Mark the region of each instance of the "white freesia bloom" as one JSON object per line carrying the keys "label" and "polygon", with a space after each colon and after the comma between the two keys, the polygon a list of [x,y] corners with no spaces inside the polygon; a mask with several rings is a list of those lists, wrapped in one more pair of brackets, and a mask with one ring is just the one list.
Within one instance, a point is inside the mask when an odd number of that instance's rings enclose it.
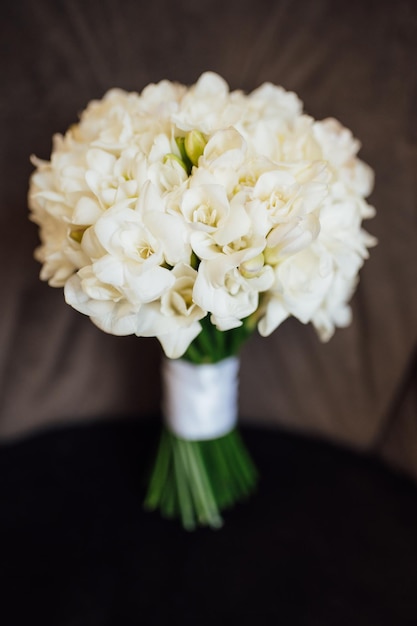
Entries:
{"label": "white freesia bloom", "polygon": [[105,332],[116,335],[127,335],[134,334],[136,326],[137,311],[123,296],[116,288],[98,281],[90,266],[86,266],[66,281],[64,291],[66,302],[81,313],[88,315],[99,328]]}
{"label": "white freesia bloom", "polygon": [[265,83],[247,97],[242,94],[238,94],[242,102],[242,112],[241,117],[235,126],[250,145],[253,151],[276,161],[282,160],[282,138],[286,136],[291,125],[301,114],[302,104],[296,95],[270,83]]}
{"label": "white freesia bloom", "polygon": [[[229,202],[224,187],[214,184],[194,186],[184,192],[181,206],[181,210],[186,221],[192,230],[205,232],[216,246],[223,246],[246,234],[250,224],[249,218],[241,204],[234,205]],[[198,250],[194,250],[199,257]]]}
{"label": "white freesia bloom", "polygon": [[238,250],[225,246],[224,251],[206,260],[201,261],[197,278],[194,285],[193,298],[202,308],[211,312],[212,323],[220,330],[226,330],[241,326],[242,320],[258,310],[259,294],[265,292],[272,286],[274,276],[272,268],[264,263],[263,251],[265,247],[265,241],[258,237],[249,242],[240,241],[242,248]]}
{"label": "white freesia bloom", "polygon": [[374,209],[365,201],[373,186],[373,171],[357,157],[361,143],[335,119],[317,121],[302,112],[302,103],[295,94],[266,82],[249,94],[230,90],[225,80],[213,72],[205,72],[191,88],[165,80],[145,87],[140,94],[112,88],[101,100],[90,101],[77,122],[63,135],[54,135],[50,161],[32,158],[35,170],[31,177],[29,195],[30,218],[39,226],[40,244],[34,255],[42,264],[41,277],[53,286],[64,287],[66,301],[106,332],[121,335],[156,336],[169,358],[180,358],[201,331],[201,321],[207,316],[221,332],[240,327],[248,316],[257,316],[260,334],[268,335],[289,316],[314,325],[322,341],[330,338],[336,327],[349,324],[351,316],[349,302],[358,281],[358,273],[375,240],[362,228],[362,221],[374,215]]}
{"label": "white freesia bloom", "polygon": [[43,215],[38,214],[33,217],[33,221],[40,224],[40,236],[42,245],[35,250],[35,258],[43,264],[41,269],[40,278],[48,281],[51,286],[58,287],[64,286],[66,281],[74,272],[78,268],[74,258],[78,251],[72,240],[68,238],[68,228],[66,223],[57,219],[45,212]]}
{"label": "white freesia bloom", "polygon": [[188,90],[181,100],[178,113],[172,115],[173,121],[180,130],[187,131],[197,129],[206,134],[232,126],[238,121],[241,115],[241,102],[235,104],[230,95],[227,83],[219,76],[211,71],[202,74],[197,83]]}
{"label": "white freesia bloom", "polygon": [[[281,262],[275,269],[275,281],[270,293],[271,301],[276,300],[288,315],[292,315],[305,324],[310,320],[320,306],[331,284],[333,273],[333,269],[330,256],[323,251],[318,255],[312,248],[308,248]],[[260,331],[262,335],[269,335],[275,328],[275,319],[271,319],[267,308],[267,314],[261,324]]]}
{"label": "white freesia bloom", "polygon": [[140,336],[157,336],[168,358],[178,358],[183,354],[191,342],[201,331],[199,320],[206,316],[207,312],[197,305],[193,298],[193,288],[197,273],[192,267],[180,262],[172,271],[174,281],[169,290],[165,292],[159,301],[142,307],[138,316],[135,333]]}

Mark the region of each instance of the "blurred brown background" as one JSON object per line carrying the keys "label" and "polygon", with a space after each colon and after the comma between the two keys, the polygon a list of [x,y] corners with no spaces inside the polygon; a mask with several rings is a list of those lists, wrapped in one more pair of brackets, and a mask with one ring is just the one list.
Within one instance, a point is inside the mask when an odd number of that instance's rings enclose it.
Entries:
{"label": "blurred brown background", "polygon": [[32,257],[37,241],[36,227],[27,220],[27,193],[31,153],[49,159],[52,133],[65,131],[91,98],[100,98],[110,86],[139,91],[148,83],[166,78],[192,84],[205,69],[219,72],[233,88],[251,90],[267,80],[296,92],[304,102],[306,112],[319,119],[331,116],[340,119],[364,144],[359,155],[376,170],[376,187],[370,201],[377,209],[377,217],[364,225],[380,241],[362,270],[360,284],[353,301],[354,323],[347,329],[338,331],[327,345],[320,344],[312,328],[289,319],[268,339],[253,337],[242,354],[240,410],[243,419],[309,433],[382,454],[385,459],[417,477],[417,230],[416,211],[417,133],[417,4],[412,0],[383,1],[291,0],[154,0],[145,4],[136,0],[14,0],[1,8],[1,81],[0,280],[0,437],[8,440],[68,422],[102,419],[115,415],[141,417],[158,413],[160,396],[159,367],[161,352],[155,340],[107,336],[64,303],[62,292],[38,281],[39,266]]}

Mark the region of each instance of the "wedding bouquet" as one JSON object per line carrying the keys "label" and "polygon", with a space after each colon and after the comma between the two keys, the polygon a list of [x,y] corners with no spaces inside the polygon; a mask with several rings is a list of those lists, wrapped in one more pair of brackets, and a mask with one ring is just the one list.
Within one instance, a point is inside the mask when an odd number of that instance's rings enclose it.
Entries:
{"label": "wedding bouquet", "polygon": [[100,100],[92,101],[65,135],[55,135],[50,161],[34,158],[29,193],[30,218],[39,226],[41,244],[34,255],[42,264],[41,279],[64,289],[66,302],[92,320],[103,331],[117,335],[155,336],[163,347],[164,413],[166,424],[145,504],[169,516],[180,515],[186,529],[202,523],[215,527],[221,524],[221,510],[252,491],[257,474],[236,429],[239,347],[254,330],[267,337],[290,315],[315,327],[321,340],[329,340],[335,328],[349,325],[351,317],[349,302],[357,282],[359,270],[376,240],[362,229],[362,220],[375,214],[365,199],[372,189],[373,171],[356,156],[361,144],[335,118],[318,121],[303,113],[299,97],[267,82],[249,94],[230,90],[222,77],[207,71],[190,87],[167,81],[149,85],[139,94],[112,89]]}

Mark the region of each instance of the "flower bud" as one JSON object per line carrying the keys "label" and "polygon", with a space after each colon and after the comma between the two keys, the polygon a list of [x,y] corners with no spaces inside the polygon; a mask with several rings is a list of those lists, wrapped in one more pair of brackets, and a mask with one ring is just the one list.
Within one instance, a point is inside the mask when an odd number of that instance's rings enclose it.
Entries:
{"label": "flower bud", "polygon": [[197,130],[192,130],[186,134],[185,139],[184,145],[186,153],[188,157],[193,165],[197,165],[199,158],[203,153],[207,142],[206,141],[203,134]]}
{"label": "flower bud", "polygon": [[246,278],[251,278],[259,276],[264,266],[264,256],[262,252],[256,256],[240,264],[240,273]]}
{"label": "flower bud", "polygon": [[177,162],[188,174],[187,166],[178,156],[173,153],[169,153],[165,155],[163,160],[164,164],[168,162],[169,160]]}

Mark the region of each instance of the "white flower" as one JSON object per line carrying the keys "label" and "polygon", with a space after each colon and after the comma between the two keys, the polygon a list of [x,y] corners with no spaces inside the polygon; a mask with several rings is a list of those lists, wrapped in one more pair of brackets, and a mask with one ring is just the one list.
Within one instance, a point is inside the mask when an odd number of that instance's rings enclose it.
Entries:
{"label": "white flower", "polygon": [[206,72],[190,88],[167,80],[146,86],[140,94],[112,88],[102,99],[90,102],[76,123],[63,135],[54,135],[50,162],[32,158],[35,170],[31,178],[28,199],[31,219],[38,225],[41,243],[34,255],[42,263],[41,278],[54,286],[64,287],[66,301],[107,333],[157,337],[168,357],[179,358],[201,331],[200,321],[208,315],[218,329],[224,331],[239,327],[248,316],[257,313],[260,334],[269,335],[288,315],[313,324],[322,340],[327,340],[337,327],[350,323],[349,302],[358,280],[358,273],[375,240],[362,227],[362,222],[376,213],[366,200],[373,186],[373,171],[357,157],[360,144],[337,120],[316,121],[302,112],[302,104],[296,95],[267,82],[247,95],[240,91],[231,92],[225,80],[213,72]]}
{"label": "white flower", "polygon": [[65,222],[56,219],[46,213],[42,216],[39,214],[31,216],[33,221],[40,224],[40,237],[42,245],[37,248],[35,252],[35,258],[42,263],[40,278],[47,281],[52,287],[63,287],[66,281],[74,272],[78,267],[80,262],[76,257],[75,243],[68,239],[68,226]]}
{"label": "white flower", "polygon": [[258,326],[260,334],[264,336],[270,335],[287,316],[292,315],[304,323],[309,322],[321,305],[331,285],[334,271],[330,255],[323,250],[319,254],[311,248],[309,248],[287,258],[275,267],[275,280],[273,286],[268,295],[266,302],[265,313]]}
{"label": "white flower", "polygon": [[178,83],[173,83],[167,80],[163,80],[156,84],[150,84],[145,87],[141,93],[140,104],[141,109],[145,112],[152,118],[157,118],[170,120],[172,116],[178,109],[179,104],[186,93],[186,87]]}
{"label": "white flower", "polygon": [[227,83],[218,75],[212,72],[205,72],[198,80],[195,85],[191,87],[181,100],[178,113],[173,114],[172,118],[177,127],[185,132],[198,128],[203,134],[209,134],[216,130],[227,128],[237,122],[241,114],[240,102],[236,105],[230,97]]}
{"label": "white flower", "polygon": [[166,204],[169,194],[162,198],[158,190],[148,181],[143,187],[141,195],[138,200],[135,209],[144,225],[155,238],[160,246],[163,253],[163,264],[167,264],[173,266],[181,262],[188,263],[191,257],[192,251],[191,247],[188,241],[189,235],[189,230],[188,226],[175,211],[169,211]]}
{"label": "white flower", "polygon": [[288,133],[291,123],[301,115],[302,103],[294,93],[285,91],[282,87],[275,86],[270,83],[265,83],[246,97],[242,94],[233,94],[235,103],[238,97],[242,100],[241,109],[241,116],[237,123],[236,127],[256,154],[264,156],[274,161],[282,160],[282,140]]}
{"label": "white flower", "polygon": [[260,238],[256,238],[249,243],[242,240],[242,248],[237,250],[226,247],[225,251],[200,262],[197,278],[194,287],[193,298],[202,308],[211,312],[212,323],[220,330],[227,330],[240,326],[244,318],[249,316],[257,309],[259,300],[259,293],[266,291],[271,287],[274,277],[272,267],[263,264],[263,252],[266,242]]}
{"label": "white flower", "polygon": [[156,336],[163,347],[166,355],[170,358],[178,358],[185,352],[189,345],[201,331],[199,320],[206,316],[207,312],[197,305],[192,297],[193,289],[197,274],[196,270],[185,264],[179,263],[171,272],[174,279],[170,289],[163,295],[158,303],[152,303],[142,307],[138,316],[135,333],[140,336]]}
{"label": "white flower", "polygon": [[211,136],[206,145],[202,156],[200,157],[198,170],[194,174],[194,178],[202,170],[209,172],[212,176],[215,183],[223,186],[228,197],[232,196],[240,182],[241,169],[244,167],[247,161],[247,146],[242,136],[235,129],[219,130]]}
{"label": "white flower", "polygon": [[322,341],[328,341],[332,336],[336,327],[347,327],[351,322],[351,309],[348,303],[356,286],[357,281],[356,277],[349,278],[340,273],[333,274],[333,280],[322,304],[312,317],[312,322],[319,336]]}
{"label": "white flower", "polygon": [[272,225],[313,213],[321,206],[328,193],[327,181],[329,180],[325,164],[315,161],[313,165],[303,163],[292,165],[281,164],[273,170],[261,174],[253,189],[253,199],[262,203],[268,212]]}
{"label": "white flower", "polygon": [[[224,186],[213,184],[194,185],[192,180],[192,186],[184,192],[181,204],[181,212],[192,230],[205,232],[215,246],[223,246],[244,235],[248,230],[250,221],[242,205],[229,203]],[[201,255],[199,249],[194,248],[197,256]],[[191,244],[196,241],[191,234]]]}
{"label": "white flower", "polygon": [[352,136],[351,131],[343,126],[335,119],[331,118],[319,122],[315,122],[313,126],[314,135],[321,148],[323,156],[329,163],[333,169],[335,176],[342,180],[353,193],[363,198],[367,196],[371,193],[374,182],[374,177],[373,172],[370,167],[358,159],[356,155],[360,148],[360,142]]}
{"label": "white flower", "polygon": [[173,279],[170,270],[164,267],[164,252],[163,241],[146,227],[139,211],[122,204],[109,209],[97,222],[93,228],[100,245],[107,253],[93,262],[92,267],[94,273],[101,282],[112,285],[122,292],[128,301],[136,305],[158,299],[172,285]]}
{"label": "white flower", "polygon": [[134,334],[136,327],[137,309],[124,299],[122,293],[112,286],[99,281],[93,272],[91,266],[86,266],[66,281],[64,289],[65,299],[67,303],[80,312],[90,317],[94,324],[105,332],[116,335],[127,335]]}

